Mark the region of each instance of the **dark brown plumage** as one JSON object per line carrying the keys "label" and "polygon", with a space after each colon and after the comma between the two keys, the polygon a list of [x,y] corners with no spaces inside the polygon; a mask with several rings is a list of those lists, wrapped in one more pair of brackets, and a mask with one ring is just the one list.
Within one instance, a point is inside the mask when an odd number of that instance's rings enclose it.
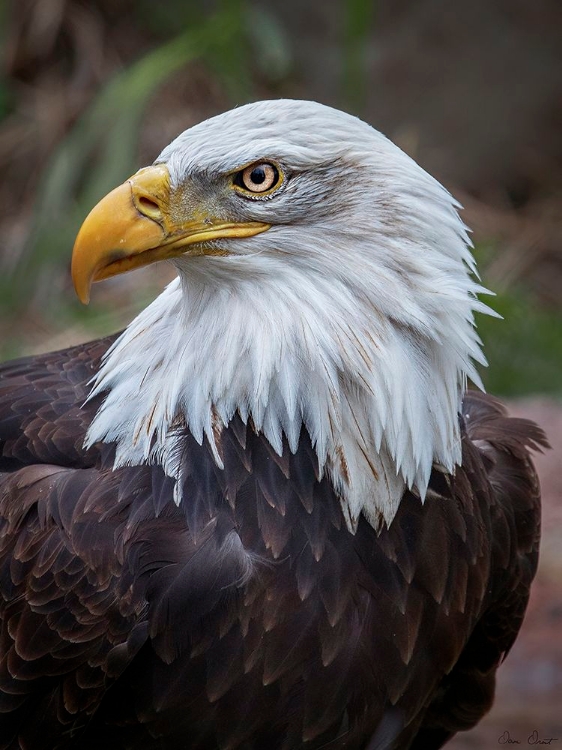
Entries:
{"label": "dark brown plumage", "polygon": [[303,429],[297,453],[277,456],[264,439],[236,417],[220,436],[225,470],[218,470],[206,441],[200,447],[186,431],[183,437],[184,496],[179,508],[172,502],[172,482],[157,465],[112,470],[112,446],[81,447],[100,399],[82,405],[110,338],[68,350],[10,363],[0,368],[0,747],[4,750],[106,750],[233,749],[437,748],[456,731],[470,728],[492,705],[496,667],[509,650],[521,624],[537,562],[539,530],[539,489],[528,451],[546,445],[543,434],[533,423],[509,418],[492,398],[469,391],[463,403],[463,464],[452,477],[434,470],[425,504],[407,492],[390,527],[378,533],[361,517],[355,536],[345,527],[339,502],[326,475],[319,480],[315,453]]}

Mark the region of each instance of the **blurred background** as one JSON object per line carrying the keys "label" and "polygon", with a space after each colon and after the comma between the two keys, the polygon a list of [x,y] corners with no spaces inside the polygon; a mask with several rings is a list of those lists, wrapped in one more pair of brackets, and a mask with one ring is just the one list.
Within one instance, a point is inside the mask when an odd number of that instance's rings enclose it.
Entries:
{"label": "blurred background", "polygon": [[541,565],[524,631],[501,671],[497,702],[489,717],[476,729],[455,739],[451,748],[495,747],[505,730],[523,745],[536,729],[540,738],[556,737],[562,748],[562,281],[562,3],[557,0],[260,0],[160,0],[0,0],[0,38],[3,50],[0,83],[0,359],[63,347],[121,328],[160,290],[172,274],[167,266],[125,276],[96,287],[89,309],[76,302],[69,278],[69,260],[76,229],[95,202],[141,166],[149,164],[175,135],[201,119],[250,100],[281,97],[312,98],[360,115],[392,139],[451,190],[464,206],[463,218],[472,229],[483,282],[498,294],[492,304],[506,319],[478,319],[491,367],[483,373],[487,389],[508,399],[512,412],[536,419],[546,428],[554,450],[537,459],[546,503]]}

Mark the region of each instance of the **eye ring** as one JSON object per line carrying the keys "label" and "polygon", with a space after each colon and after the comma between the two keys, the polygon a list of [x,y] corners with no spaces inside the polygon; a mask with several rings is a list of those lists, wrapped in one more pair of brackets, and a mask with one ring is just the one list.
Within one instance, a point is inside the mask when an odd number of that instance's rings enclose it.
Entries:
{"label": "eye ring", "polygon": [[260,197],[268,195],[280,186],[282,182],[282,176],[278,167],[272,162],[256,162],[249,165],[235,174],[233,181],[234,186],[242,192],[252,196]]}

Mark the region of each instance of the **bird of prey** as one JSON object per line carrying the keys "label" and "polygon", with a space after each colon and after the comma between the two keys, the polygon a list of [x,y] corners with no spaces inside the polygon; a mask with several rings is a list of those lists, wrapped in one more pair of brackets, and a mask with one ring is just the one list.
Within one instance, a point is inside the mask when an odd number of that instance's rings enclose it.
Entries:
{"label": "bird of prey", "polygon": [[485,311],[466,230],[451,194],[391,142],[356,117],[310,101],[275,100],[241,106],[186,130],[157,159],[107,195],[86,218],[73,248],[72,273],[77,294],[86,303],[92,283],[164,259],[176,266],[177,278],[121,334],[61,351],[7,363],[0,370],[0,743],[2,750],[305,750],[438,748],[457,731],[471,728],[492,705],[496,669],[512,645],[521,625],[537,560],[540,491],[528,452],[546,444],[538,426],[508,417],[499,402],[465,386],[480,383],[475,363],[484,363],[473,313]]}

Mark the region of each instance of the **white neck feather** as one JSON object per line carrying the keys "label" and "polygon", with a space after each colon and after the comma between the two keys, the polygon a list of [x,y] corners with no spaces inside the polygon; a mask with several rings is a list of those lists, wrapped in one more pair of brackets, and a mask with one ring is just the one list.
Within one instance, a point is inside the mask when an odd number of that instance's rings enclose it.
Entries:
{"label": "white neck feather", "polygon": [[[361,305],[345,285],[333,279],[311,279],[283,268],[261,279],[240,279],[236,258],[219,260],[225,276],[217,280],[216,259],[197,259],[199,269],[177,279],[133,321],[111,349],[97,377],[92,395],[109,392],[88,433],[88,444],[98,441],[117,442],[115,466],[159,462],[170,476],[178,478],[173,425],[179,416],[200,444],[206,436],[221,467],[220,448],[217,444],[217,419],[226,426],[237,411],[245,422],[250,418],[279,454],[284,433],[292,452],[296,450],[302,424],[310,434],[322,470],[327,470],[340,496],[349,527],[354,529],[361,511],[375,527],[392,520],[406,486],[424,496],[433,463],[452,471],[461,458],[458,413],[467,373],[477,381],[469,356],[479,357],[477,339],[466,315],[466,295],[456,317],[450,308],[432,321],[435,335],[420,338],[420,331],[386,319],[366,297]],[[443,340],[443,326],[455,333],[456,347]]]}

